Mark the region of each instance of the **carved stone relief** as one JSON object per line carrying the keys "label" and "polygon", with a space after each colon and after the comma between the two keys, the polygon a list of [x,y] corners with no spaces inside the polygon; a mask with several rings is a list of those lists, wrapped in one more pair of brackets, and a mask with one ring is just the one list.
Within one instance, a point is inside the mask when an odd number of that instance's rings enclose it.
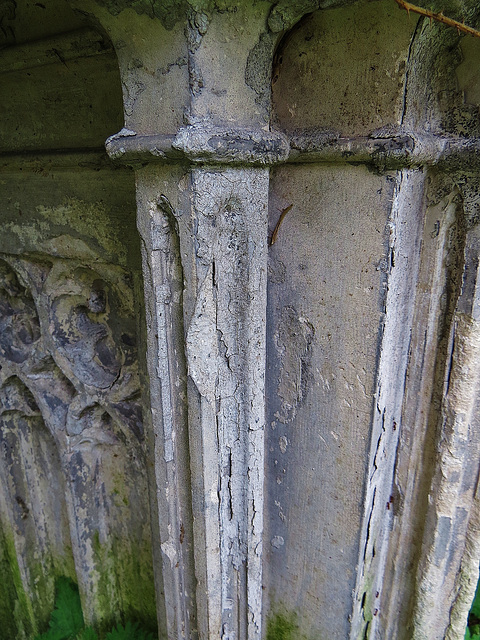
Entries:
{"label": "carved stone relief", "polygon": [[46,427],[37,404],[32,394],[21,380],[15,375],[5,379],[0,390],[0,447],[1,453],[0,478],[7,513],[2,514],[2,525],[5,518],[11,523],[14,534],[14,543],[18,561],[18,571],[24,584],[34,584],[36,589],[29,608],[20,597],[21,611],[17,612],[23,619],[23,631],[27,638],[31,636],[37,622],[45,624],[45,612],[52,608],[51,595],[53,591],[55,576],[60,574],[73,575],[73,564],[69,547],[69,535],[68,520],[64,496],[65,482],[62,474],[60,460],[53,438]]}
{"label": "carved stone relief", "polygon": [[53,435],[66,430],[67,436],[77,436],[85,430],[95,428],[91,417],[102,408],[118,424],[120,438],[130,440],[133,435],[140,442],[143,436],[141,414],[133,303],[133,297],[128,274],[119,268],[103,265],[95,271],[80,264],[74,260],[55,260],[43,261],[3,257],[0,263],[0,355],[4,361],[3,370],[29,380],[32,392],[48,416],[47,423]]}
{"label": "carved stone relief", "polygon": [[[16,511],[9,514],[18,553],[23,544],[25,567],[29,565],[42,546],[58,557],[52,563],[63,564],[58,558],[67,557],[67,565],[75,564],[76,577],[85,600],[86,618],[93,620],[116,618],[127,603],[144,619],[155,618],[153,594],[151,600],[152,616],[144,594],[145,584],[153,584],[151,573],[149,512],[136,341],[136,323],[130,274],[118,267],[96,263],[94,269],[76,260],[2,255],[0,262],[0,422],[2,483],[8,493],[6,500]],[[48,521],[42,529],[36,519],[37,540],[29,540],[29,524],[35,502],[42,506],[38,513]],[[61,492],[62,485],[67,487],[64,495],[55,495],[60,510],[68,515],[66,531],[54,516],[51,492]],[[143,584],[133,596],[122,592],[127,586],[132,592],[132,578],[122,579],[125,572],[133,573]],[[52,535],[63,540],[56,546],[41,540],[45,527],[52,528]],[[24,586],[35,601],[37,591],[27,570],[23,578]],[[37,443],[40,423],[46,434],[41,444]],[[58,461],[50,468],[44,461],[45,456]],[[59,566],[57,573],[68,573],[68,567]],[[33,499],[31,487],[36,488],[38,495]]]}

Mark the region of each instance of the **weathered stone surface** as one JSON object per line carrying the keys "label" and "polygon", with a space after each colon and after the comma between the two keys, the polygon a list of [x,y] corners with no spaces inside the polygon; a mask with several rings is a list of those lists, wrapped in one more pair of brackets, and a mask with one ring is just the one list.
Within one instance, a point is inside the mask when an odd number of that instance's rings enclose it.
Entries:
{"label": "weathered stone surface", "polygon": [[[54,558],[52,567],[43,567],[43,579],[52,582],[59,573],[72,574],[72,550],[76,577],[80,584],[87,619],[107,620],[126,607],[148,620],[152,613],[143,584],[150,572],[150,539],[145,462],[142,446],[143,432],[133,299],[129,275],[121,268],[98,264],[95,271],[73,260],[19,258],[3,254],[1,264],[1,323],[2,327],[1,366],[4,450],[9,456],[4,459],[5,487],[10,487],[10,503],[14,498],[22,510],[13,530],[17,549],[24,544],[24,563],[29,569],[23,577],[23,587],[32,599],[51,601],[52,585],[47,590],[31,573],[37,546],[45,547]],[[24,420],[14,429],[10,423],[16,411],[40,420],[47,435],[38,443],[22,444],[22,438],[29,442],[37,429]],[[33,534],[43,529],[63,542],[29,541]],[[49,478],[56,490],[55,500],[64,516],[54,514],[50,488],[42,478]],[[38,515],[32,520],[27,516],[36,509],[47,524],[42,528]],[[59,460],[50,472],[48,455]],[[13,470],[23,468],[28,477],[24,480]],[[134,596],[136,580],[142,592]],[[38,620],[44,623],[44,616],[37,612]]]}
{"label": "weathered stone surface", "polygon": [[[1,258],[0,262],[2,345],[0,349],[1,368],[2,490],[1,506],[2,556],[11,562],[11,582],[5,589],[15,630],[10,635],[27,640],[44,628],[53,605],[55,578],[64,574],[78,581],[86,620],[103,627],[131,616],[154,628],[156,620],[148,484],[138,350],[138,291],[140,256],[138,239],[135,235],[133,175],[123,169],[115,172],[101,148],[107,135],[114,133],[123,122],[118,66],[105,34],[77,29],[85,24],[65,3],[56,3],[58,10],[48,27],[32,15],[43,8],[19,4],[13,27],[17,43],[37,40],[29,53],[28,44],[4,57],[4,109],[2,185]],[[29,164],[4,152],[34,150]],[[23,62],[11,68],[12,58]]]}
{"label": "weathered stone surface", "polygon": [[282,130],[293,131],[298,128],[338,132],[344,136],[364,135],[380,129],[387,131],[401,122],[404,103],[405,69],[414,22],[398,20],[398,10],[394,3],[357,3],[349,7],[315,12],[280,42],[276,52],[272,76],[273,98],[275,109],[273,120]]}
{"label": "weathered stone surface", "polygon": [[47,623],[48,612],[53,606],[54,581],[57,575],[75,576],[71,551],[69,525],[65,497],[66,484],[54,438],[45,425],[39,408],[27,386],[14,374],[6,378],[2,376],[2,385],[0,391],[0,433],[2,456],[0,475],[2,486],[1,515],[2,531],[2,552],[8,554],[8,563],[13,574],[12,584],[5,584],[6,596],[12,607],[5,617],[6,627],[11,629],[11,637],[29,638]]}
{"label": "weathered stone surface", "polygon": [[[270,266],[277,274],[282,263],[281,276],[269,281],[267,392],[267,482],[266,586],[271,611],[296,611],[299,632],[311,637],[328,634],[330,638],[345,638],[348,634],[349,604],[355,584],[355,568],[359,551],[365,461],[367,457],[374,401],[375,373],[379,334],[383,322],[386,261],[385,233],[394,184],[390,178],[375,176],[360,168],[326,168],[306,166],[285,168],[275,173],[271,185],[271,229],[283,207],[293,203],[279,230],[278,239],[270,249]],[[357,185],[354,196],[348,189],[353,180]],[[281,537],[285,544],[274,543]],[[338,609],[348,613],[340,617]],[[335,582],[328,578],[335,573]]]}
{"label": "weathered stone surface", "polygon": [[200,407],[197,415],[191,411],[189,424],[192,462],[198,475],[193,495],[195,516],[197,520],[197,577],[201,592],[208,594],[208,637],[220,637],[231,640],[244,637],[260,638],[262,631],[262,578],[264,427],[264,360],[267,240],[266,235],[268,173],[264,170],[210,170],[194,171],[192,212],[195,222],[194,238],[184,237],[183,242],[192,243],[196,262],[192,271],[187,270],[188,294],[196,299],[192,314],[187,319],[186,351],[189,375],[196,388],[191,390],[191,405]]}
{"label": "weathered stone surface", "polygon": [[[146,341],[148,350],[149,396],[152,420],[147,423],[147,445],[154,454],[154,472],[151,480],[156,489],[156,498],[152,513],[153,525],[158,534],[154,555],[156,562],[157,606],[159,622],[159,633],[169,637],[197,638],[202,616],[197,607],[197,589],[194,560],[194,541],[191,502],[192,485],[196,481],[190,478],[190,470],[187,391],[187,375],[184,342],[184,275],[180,246],[179,227],[182,221],[181,200],[181,187],[184,183],[182,171],[150,166],[138,172],[137,178],[142,187],[138,195],[138,227],[142,241],[142,254],[145,275]],[[162,185],[162,193],[158,193],[159,180]]]}
{"label": "weathered stone surface", "polygon": [[[59,15],[55,17],[60,20],[67,12],[71,14],[64,28],[70,32],[62,37],[53,38],[56,31],[41,29],[46,23],[34,15],[34,7],[21,2],[17,8],[14,28],[17,42],[30,39],[39,40],[33,48],[27,44],[5,50],[0,69],[2,76],[2,88],[0,103],[4,123],[0,133],[0,152],[92,148],[102,148],[106,137],[122,124],[121,92],[118,80],[119,74],[115,56],[107,39],[95,31],[85,29],[85,23],[77,17],[65,3],[55,2]],[[35,10],[42,12],[38,2]]]}
{"label": "weathered stone surface", "polygon": [[[402,428],[402,411],[412,335],[412,330],[415,299],[411,292],[419,288],[420,253],[424,215],[424,177],[421,171],[403,171],[397,177],[393,197],[392,208],[386,227],[387,242],[385,294],[383,305],[385,314],[379,337],[378,367],[372,424],[366,491],[364,501],[364,513],[352,626],[352,637],[360,637],[368,632],[372,634],[378,633],[378,613],[383,598],[389,595],[384,584],[384,574],[389,532],[393,520],[401,508],[401,496],[396,486],[392,486],[392,476],[397,458]],[[423,333],[423,329],[418,326],[418,331]]]}
{"label": "weathered stone surface", "polygon": [[[5,89],[0,177],[2,216],[0,240],[0,431],[2,442],[0,509],[0,617],[17,610],[8,632],[26,640],[49,615],[55,575],[68,574],[79,580],[87,619],[107,625],[111,616],[158,618],[159,637],[237,640],[284,638],[461,638],[478,573],[476,322],[479,124],[478,43],[442,26],[401,13],[392,0],[183,1],[51,0],[45,4],[16,0],[0,8],[0,67]],[[478,2],[419,2],[478,25]]]}

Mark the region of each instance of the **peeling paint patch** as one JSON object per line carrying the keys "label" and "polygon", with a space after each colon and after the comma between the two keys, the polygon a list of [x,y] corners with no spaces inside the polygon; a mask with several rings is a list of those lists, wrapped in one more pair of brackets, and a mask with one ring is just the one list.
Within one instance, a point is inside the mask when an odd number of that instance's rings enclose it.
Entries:
{"label": "peeling paint patch", "polygon": [[188,330],[186,341],[186,348],[189,374],[195,383],[201,395],[207,399],[212,407],[215,408],[216,386],[216,375],[211,375],[217,365],[217,341],[216,310],[212,286],[213,270],[211,267],[200,289],[196,303],[194,315]]}
{"label": "peeling paint patch", "polygon": [[304,400],[306,396],[311,375],[310,370],[312,354],[312,344],[315,333],[313,325],[305,318],[300,316],[293,306],[285,306],[282,312],[275,336],[275,343],[281,365],[277,392],[282,402],[280,411],[276,416],[280,422],[285,423],[292,421],[295,416],[297,408]]}

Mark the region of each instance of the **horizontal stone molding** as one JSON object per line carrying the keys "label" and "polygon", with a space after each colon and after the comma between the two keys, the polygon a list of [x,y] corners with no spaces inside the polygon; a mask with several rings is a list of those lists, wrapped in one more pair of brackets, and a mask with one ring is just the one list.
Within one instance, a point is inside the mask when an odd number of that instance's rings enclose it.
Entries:
{"label": "horizontal stone molding", "polygon": [[265,131],[261,129],[222,129],[210,127],[188,126],[179,130],[176,135],[138,135],[134,132],[124,129],[106,141],[107,152],[112,159],[131,164],[156,161],[184,161],[199,164],[216,164],[266,166],[281,163],[288,160],[290,150],[288,140],[284,134]]}
{"label": "horizontal stone molding", "polygon": [[175,140],[175,136],[166,134],[138,135],[133,131],[124,128],[118,133],[113,135],[107,139],[105,145],[107,153],[111,159],[116,161],[134,165],[149,162],[154,162],[179,161],[185,158],[182,153],[174,149],[173,144]]}
{"label": "horizontal stone molding", "polygon": [[42,66],[49,64],[65,63],[70,60],[94,56],[105,53],[110,53],[114,50],[98,31],[86,27],[33,42],[8,47],[2,50],[0,61],[0,73],[4,74]]}
{"label": "horizontal stone molding", "polygon": [[418,135],[410,133],[379,137],[341,137],[334,134],[314,132],[295,133],[289,139],[283,134],[276,134],[260,131],[236,131],[196,130],[192,136],[183,129],[176,135],[140,135],[125,129],[106,140],[107,155],[103,149],[49,149],[20,153],[10,153],[0,154],[0,172],[19,171],[29,171],[38,172],[59,169],[101,170],[154,163],[185,163],[215,165],[271,166],[288,163],[370,164],[380,169],[392,169],[413,168],[421,166],[443,166],[455,169],[470,168],[480,165],[480,139],[474,138],[467,139],[433,135]]}
{"label": "horizontal stone molding", "polygon": [[107,152],[112,160],[134,165],[155,162],[184,162],[196,164],[270,166],[289,163],[371,164],[380,169],[398,169],[437,165],[452,168],[470,168],[480,163],[480,139],[405,132],[357,137],[343,137],[334,133],[315,131],[296,132],[291,135],[260,130],[225,130],[192,126],[183,128],[175,135],[138,135],[133,131],[123,130],[108,139],[106,143]]}
{"label": "horizontal stone molding", "polygon": [[112,162],[103,148],[86,149],[41,150],[21,153],[8,153],[0,154],[0,172],[32,172],[41,174],[53,170],[90,170],[94,171],[127,169],[121,165]]}
{"label": "horizontal stone molding", "polygon": [[389,135],[354,137],[343,137],[327,133],[306,132],[294,135],[290,139],[291,150],[287,162],[300,163],[370,163],[381,168],[390,169],[399,169],[430,165],[469,167],[480,163],[480,140],[476,138],[463,138],[448,136],[418,134],[414,132],[401,132]]}

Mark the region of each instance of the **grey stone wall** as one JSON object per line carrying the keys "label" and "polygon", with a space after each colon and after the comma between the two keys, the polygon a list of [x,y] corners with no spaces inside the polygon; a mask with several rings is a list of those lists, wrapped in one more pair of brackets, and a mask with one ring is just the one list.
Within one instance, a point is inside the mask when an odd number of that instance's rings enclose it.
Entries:
{"label": "grey stone wall", "polygon": [[[5,579],[0,586],[0,619],[12,638],[31,638],[44,626],[53,603],[55,577],[66,575],[78,582],[86,620],[101,628],[133,618],[158,631],[158,638],[245,640],[381,638],[412,639],[463,638],[480,562],[477,492],[478,464],[478,300],[479,41],[399,11],[393,0],[242,2],[55,0],[43,3],[11,0],[0,13],[0,73],[2,77],[0,287],[0,563]],[[478,26],[477,3],[464,1],[430,7]]]}

